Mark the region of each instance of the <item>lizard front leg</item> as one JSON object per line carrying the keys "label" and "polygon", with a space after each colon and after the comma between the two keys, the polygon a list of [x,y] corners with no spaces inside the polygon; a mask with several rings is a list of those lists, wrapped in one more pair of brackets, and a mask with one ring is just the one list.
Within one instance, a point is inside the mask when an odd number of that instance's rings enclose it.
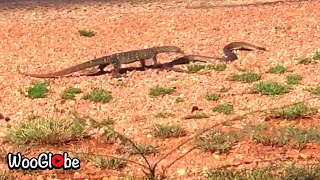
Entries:
{"label": "lizard front leg", "polygon": [[[113,78],[118,78],[124,76],[126,75],[121,75],[119,72],[121,68],[121,60],[119,58],[115,57],[113,57],[111,61],[114,69],[113,69],[111,74]],[[100,65],[99,68],[102,66],[103,68],[103,65]]]}

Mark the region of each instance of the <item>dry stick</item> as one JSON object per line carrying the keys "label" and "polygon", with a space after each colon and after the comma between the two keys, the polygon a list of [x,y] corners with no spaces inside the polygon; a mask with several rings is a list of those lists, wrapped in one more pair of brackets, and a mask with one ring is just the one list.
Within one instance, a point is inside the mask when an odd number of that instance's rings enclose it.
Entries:
{"label": "dry stick", "polygon": [[[174,148],[161,158],[154,164],[154,168],[163,160],[166,158],[176,150],[182,146],[183,145],[195,138],[199,136],[205,132],[206,132],[212,129],[229,121],[230,122],[237,120],[241,117],[249,115],[260,112],[262,112],[279,109],[285,108],[294,105],[305,102],[311,99],[319,99],[320,97],[319,97],[313,96],[315,97],[308,98],[302,101],[291,104],[276,108],[271,108],[262,110],[258,110],[247,113],[246,113],[243,115],[235,117],[230,120],[227,120],[223,122],[219,123],[216,124],[208,128],[201,131],[202,132],[197,133],[191,137],[184,141]],[[191,152],[191,151],[195,149],[196,148],[192,148],[192,149],[180,156],[176,159],[179,159],[184,156]],[[169,168],[172,165],[174,164],[169,164]],[[167,169],[168,167],[164,168]],[[174,162],[176,162],[175,159]]]}

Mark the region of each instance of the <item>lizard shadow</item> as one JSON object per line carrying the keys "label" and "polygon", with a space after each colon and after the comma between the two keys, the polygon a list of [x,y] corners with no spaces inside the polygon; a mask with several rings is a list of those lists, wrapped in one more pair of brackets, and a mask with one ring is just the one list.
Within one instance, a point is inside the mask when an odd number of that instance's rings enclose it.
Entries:
{"label": "lizard shadow", "polygon": [[[151,65],[143,67],[131,67],[121,68],[119,71],[120,74],[124,74],[128,72],[135,71],[144,71],[148,69],[158,69],[163,70],[165,69],[171,71],[169,70],[179,71],[179,69],[173,67],[176,65],[178,65],[189,64],[191,61],[185,58],[181,57],[170,62],[160,63],[155,65]],[[113,71],[108,71],[100,70],[98,72],[86,75],[84,76],[98,76],[108,74],[109,74]]]}

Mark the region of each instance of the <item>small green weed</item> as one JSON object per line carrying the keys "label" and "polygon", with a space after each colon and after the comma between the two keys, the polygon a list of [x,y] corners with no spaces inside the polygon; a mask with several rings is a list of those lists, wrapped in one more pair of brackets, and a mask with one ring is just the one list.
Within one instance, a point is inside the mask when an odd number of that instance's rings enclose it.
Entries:
{"label": "small green weed", "polygon": [[212,169],[207,172],[206,177],[207,180],[276,180],[275,176],[271,172],[269,168],[253,168],[255,169],[245,170],[238,170],[218,169]]}
{"label": "small green weed", "polygon": [[273,67],[268,70],[269,73],[277,74],[281,74],[285,73],[287,69],[283,66],[279,65],[278,65],[274,67]]}
{"label": "small green weed", "polygon": [[111,92],[104,89],[96,88],[94,88],[90,93],[84,94],[83,99],[88,100],[95,102],[107,103],[111,101],[113,97],[112,98]]}
{"label": "small green weed", "polygon": [[310,167],[304,168],[306,167],[299,167],[295,165],[292,165],[285,168],[285,171],[282,177],[283,180],[313,180],[320,179],[320,165],[315,165]]}
{"label": "small green weed", "polygon": [[286,83],[289,84],[293,85],[294,84],[300,84],[300,83],[302,79],[303,78],[299,75],[290,75],[285,78],[287,78]]}
{"label": "small green weed", "polygon": [[174,115],[172,113],[168,112],[160,112],[156,114],[155,117],[156,118],[165,118],[174,117]]}
{"label": "small green weed", "polygon": [[257,84],[254,84],[251,90],[252,93],[259,93],[263,95],[279,95],[284,94],[289,92],[290,88],[288,86],[279,84],[280,83],[274,82],[261,82]]}
{"label": "small green weed", "polygon": [[164,125],[156,124],[153,129],[154,134],[157,138],[166,139],[164,138],[177,137],[181,137],[186,135],[186,131],[182,128],[180,126],[172,125]]}
{"label": "small green weed", "polygon": [[104,168],[116,170],[116,169],[120,169],[126,166],[127,164],[127,162],[123,159],[118,158],[110,159],[105,159],[104,157],[100,156],[93,156],[95,157],[91,157],[90,159],[93,164],[98,167],[104,169]]}
{"label": "small green weed", "polygon": [[185,101],[186,100],[182,97],[177,97],[175,100],[176,103],[181,103]]}
{"label": "small green weed", "polygon": [[48,84],[49,83],[43,82],[39,82],[37,83],[33,83],[33,86],[29,87],[27,87],[25,91],[27,96],[28,97],[32,99],[43,98],[49,93]]}
{"label": "small green weed", "polygon": [[215,113],[216,112],[222,113],[226,115],[229,115],[233,113],[233,105],[229,104],[221,104],[219,105],[218,105],[212,109]]}
{"label": "small green weed", "polygon": [[271,116],[271,117],[278,118],[286,119],[290,120],[301,119],[299,118],[309,117],[316,114],[318,111],[316,108],[310,107],[304,104],[300,103],[285,108],[274,110],[270,112]]}
{"label": "small green weed", "polygon": [[157,86],[156,87],[150,88],[150,90],[149,95],[153,96],[157,96],[169,94],[169,95],[174,93],[176,90],[173,88],[165,88]]}
{"label": "small green weed", "polygon": [[139,154],[145,155],[154,154],[158,152],[158,150],[153,146],[149,144],[143,143],[139,144],[135,144],[135,146],[133,146],[130,142],[126,142],[117,150],[121,152],[126,152],[132,155]]}
{"label": "small green weed", "polygon": [[227,80],[232,81],[237,81],[242,82],[249,83],[253,82],[258,81],[261,79],[261,76],[255,73],[251,72],[247,73],[235,75],[232,75],[227,78]]}
{"label": "small green weed", "polygon": [[37,118],[30,121],[26,123],[24,123],[20,126],[14,129],[10,130],[10,133],[4,138],[6,142],[12,142],[18,144],[60,144],[76,140],[82,139],[88,137],[87,133],[85,130],[85,119],[76,116],[71,118],[65,119],[51,119]]}
{"label": "small green weed", "polygon": [[215,65],[209,65],[206,67],[210,70],[219,71],[224,71],[227,67],[227,65],[225,64],[217,64]]}
{"label": "small green weed", "polygon": [[316,51],[314,55],[313,54],[313,59],[316,60],[320,60],[320,51]]}
{"label": "small green weed", "polygon": [[73,87],[69,87],[65,89],[64,89],[62,93],[61,94],[61,98],[67,100],[71,100],[75,98],[75,95],[80,93],[83,91],[79,88]]}
{"label": "small green weed", "polygon": [[81,36],[87,37],[91,37],[95,36],[95,32],[94,32],[90,30],[86,30],[82,29],[84,30],[79,30],[80,37]]}
{"label": "small green weed", "polygon": [[199,71],[205,68],[205,65],[189,65],[191,66],[187,66],[187,68],[190,73],[194,73]]}
{"label": "small green weed", "polygon": [[232,131],[228,132],[216,131],[212,130],[204,133],[196,139],[196,142],[197,146],[204,150],[204,151],[215,152],[219,154],[223,153],[227,153],[231,150],[234,145],[240,141],[242,137],[242,133],[240,132]]}
{"label": "small green weed", "polygon": [[221,97],[219,94],[209,93],[208,92],[205,96],[205,99],[209,101],[218,101]]}
{"label": "small green weed", "polygon": [[227,92],[231,89],[229,88],[223,87],[218,91],[221,93]]}
{"label": "small green weed", "polygon": [[299,64],[307,65],[311,63],[312,63],[312,59],[310,58],[303,58],[299,59],[298,65]]}
{"label": "small green weed", "polygon": [[308,91],[315,95],[320,95],[320,86],[312,88],[310,88],[307,89],[307,91]]}

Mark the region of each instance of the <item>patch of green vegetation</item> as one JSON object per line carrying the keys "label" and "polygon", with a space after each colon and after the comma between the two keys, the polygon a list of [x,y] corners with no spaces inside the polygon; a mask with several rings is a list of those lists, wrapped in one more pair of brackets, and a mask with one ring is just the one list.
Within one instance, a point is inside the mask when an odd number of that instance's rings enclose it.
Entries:
{"label": "patch of green vegetation", "polygon": [[153,146],[149,144],[144,143],[132,145],[133,144],[127,141],[117,150],[121,152],[126,152],[130,154],[131,155],[139,154],[141,155],[145,155],[154,154],[158,152],[158,150]]}
{"label": "patch of green vegetation", "polygon": [[245,130],[249,135],[250,139],[256,142],[256,143],[260,143],[266,146],[274,146],[281,147],[287,144],[289,140],[286,136],[285,138],[282,133],[279,129],[270,127],[266,124],[258,124],[254,125],[247,125],[245,126]]}
{"label": "patch of green vegetation", "polygon": [[75,97],[75,95],[80,93],[83,91],[79,88],[75,87],[69,87],[65,89],[64,89],[62,93],[61,94],[61,98],[67,100],[73,100]]}
{"label": "patch of green vegetation", "polygon": [[268,70],[269,73],[277,74],[281,74],[285,73],[287,69],[283,66],[279,65],[278,65],[274,67],[273,67]]}
{"label": "patch of green vegetation", "polygon": [[165,118],[174,117],[174,115],[172,113],[168,112],[160,112],[156,114],[155,117],[156,118]]}
{"label": "patch of green vegetation", "polygon": [[316,60],[320,60],[320,51],[316,51],[314,55],[313,54],[313,59]]}
{"label": "patch of green vegetation", "polygon": [[306,144],[310,142],[320,142],[320,133],[319,128],[312,128],[306,129],[296,128],[291,126],[281,127],[272,127],[266,124],[259,124],[255,125],[248,125],[245,127],[245,131],[249,134],[250,139],[256,141],[254,142],[260,143],[266,146],[277,146],[279,147],[290,144],[294,146],[295,148],[300,150],[304,148],[305,148]]}
{"label": "patch of green vegetation", "polygon": [[232,75],[227,78],[227,80],[232,81],[237,81],[242,82],[249,83],[253,82],[258,81],[261,79],[261,76],[255,73],[251,72],[247,73],[239,74],[236,75]]}
{"label": "patch of green vegetation", "polygon": [[271,117],[292,120],[308,117],[309,117],[316,114],[318,111],[316,108],[308,106],[302,103],[299,103],[285,108],[274,110],[270,112],[271,116]]}
{"label": "patch of green vegetation", "polygon": [[298,64],[308,65],[308,64],[312,63],[312,59],[310,58],[300,58]]}
{"label": "patch of green vegetation", "polygon": [[263,95],[279,95],[283,94],[288,93],[290,89],[289,86],[278,84],[280,83],[274,82],[261,82],[257,84],[254,84],[251,90],[252,93],[259,93]]}
{"label": "patch of green vegetation", "polygon": [[114,170],[124,168],[127,164],[126,160],[119,158],[107,159],[101,156],[97,156],[99,155],[95,156],[91,156],[90,158],[87,158],[97,167],[104,169],[112,169]]}
{"label": "patch of green vegetation", "polygon": [[107,103],[111,101],[113,97],[112,98],[111,92],[104,89],[99,88],[95,88],[89,93],[84,94],[83,99],[88,100],[95,102]]}
{"label": "patch of green vegetation", "polygon": [[285,78],[287,78],[286,83],[289,84],[293,85],[294,84],[300,84],[300,83],[302,79],[303,78],[299,75],[290,75]]}
{"label": "patch of green vegetation", "polygon": [[156,87],[150,88],[150,90],[149,95],[154,96],[166,95],[167,94],[169,95],[174,93],[176,90],[173,88],[165,88],[157,86]]}
{"label": "patch of green vegetation", "polygon": [[191,114],[187,115],[184,119],[202,119],[209,118],[209,116],[202,112],[201,113]]}
{"label": "patch of green vegetation", "polygon": [[180,126],[172,125],[164,125],[156,124],[153,129],[154,134],[157,138],[166,139],[164,138],[177,137],[181,137],[186,135],[186,131],[182,128]]}
{"label": "patch of green vegetation", "polygon": [[109,127],[107,127],[102,130],[104,130],[100,137],[102,141],[103,141],[108,144],[112,144],[115,143],[118,138],[118,135],[113,128]]}
{"label": "patch of green vegetation", "polygon": [[276,166],[270,166],[262,168],[246,169],[239,170],[222,168],[209,170],[206,174],[206,179],[211,180],[314,180],[319,179],[320,175],[320,164],[313,164],[315,165],[310,165],[306,167],[299,167],[296,165],[291,165],[286,167]]}
{"label": "patch of green vegetation", "polygon": [[232,148],[232,147],[242,139],[243,135],[241,132],[232,131],[228,132],[218,131],[212,130],[202,134],[202,135],[196,138],[196,145],[205,151],[219,153],[217,154],[228,153]]}
{"label": "patch of green vegetation", "polygon": [[55,119],[37,118],[27,122],[14,129],[11,129],[10,132],[4,139],[5,142],[12,142],[16,144],[62,144],[67,142],[79,140],[88,137],[88,133],[85,130],[85,119],[76,116],[65,119]]}
{"label": "patch of green vegetation", "polygon": [[229,88],[223,87],[218,91],[221,93],[227,92],[231,89]]}
{"label": "patch of green vegetation", "polygon": [[101,124],[105,126],[109,126],[114,124],[114,120],[110,119],[106,119],[102,121]]}
{"label": "patch of green vegetation", "polygon": [[176,103],[181,103],[185,101],[185,99],[181,97],[177,97],[175,100]]}
{"label": "patch of green vegetation", "polygon": [[271,172],[269,168],[258,168],[247,170],[232,170],[224,169],[220,168],[222,169],[213,169],[209,170],[206,174],[206,179],[211,180],[276,180],[275,176]]}
{"label": "patch of green vegetation", "polygon": [[87,37],[91,37],[95,36],[95,32],[90,30],[88,30],[82,29],[84,30],[79,30],[80,37],[81,36]]}
{"label": "patch of green vegetation", "polygon": [[30,87],[27,87],[25,90],[26,96],[32,99],[43,98],[49,93],[48,84],[49,83],[43,82],[39,82],[37,83],[32,83],[34,84]]}
{"label": "patch of green vegetation", "polygon": [[199,71],[205,68],[205,65],[189,65],[191,66],[187,66],[187,68],[190,73],[194,73]]}
{"label": "patch of green vegetation", "polygon": [[210,70],[220,71],[224,71],[227,67],[227,65],[225,64],[216,64],[214,65],[209,65],[206,67]]}
{"label": "patch of green vegetation", "polygon": [[316,165],[305,168],[304,167],[300,167],[293,165],[286,167],[282,179],[285,180],[313,180],[320,179],[320,165]]}
{"label": "patch of green vegetation", "polygon": [[212,109],[215,113],[216,112],[222,113],[226,115],[234,114],[233,113],[233,105],[229,104],[221,104],[219,105],[218,105]]}
{"label": "patch of green vegetation", "polygon": [[310,88],[307,89],[307,91],[308,91],[315,95],[320,95],[320,86],[312,88]]}
{"label": "patch of green vegetation", "polygon": [[209,93],[208,92],[205,96],[205,99],[209,101],[218,101],[221,97],[219,94]]}

